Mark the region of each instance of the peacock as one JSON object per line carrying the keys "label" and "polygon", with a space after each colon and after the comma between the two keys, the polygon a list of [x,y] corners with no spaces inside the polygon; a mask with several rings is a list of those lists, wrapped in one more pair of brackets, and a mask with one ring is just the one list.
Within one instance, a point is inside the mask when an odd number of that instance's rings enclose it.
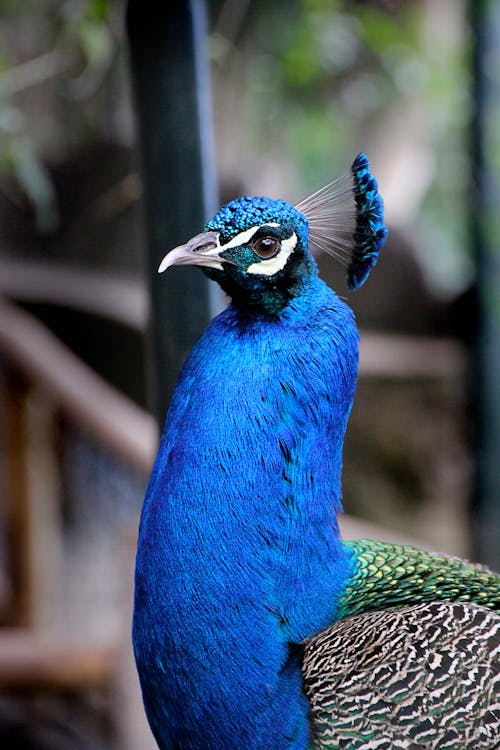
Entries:
{"label": "peacock", "polygon": [[499,748],[500,578],[484,567],[407,547],[369,540],[341,541],[336,515],[341,509],[342,444],[358,378],[358,332],[351,308],[320,279],[312,248],[324,249],[345,263],[349,289],[358,289],[368,277],[386,237],[382,200],[366,156],[361,153],[343,176],[295,206],[283,200],[246,196],[225,204],[193,239],[167,253],[158,270],[193,263],[219,284],[232,301],[210,324],[185,362],[170,405],[142,511],[136,563],[133,644],[147,718],[161,750],[309,750],[411,748]]}

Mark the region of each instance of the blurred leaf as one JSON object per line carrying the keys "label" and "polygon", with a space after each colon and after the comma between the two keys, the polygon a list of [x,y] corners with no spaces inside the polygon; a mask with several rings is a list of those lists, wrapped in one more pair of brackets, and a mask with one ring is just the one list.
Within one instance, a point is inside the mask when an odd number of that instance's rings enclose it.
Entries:
{"label": "blurred leaf", "polygon": [[21,9],[22,5],[22,0],[0,0],[0,13],[6,13],[10,14],[15,12]]}
{"label": "blurred leaf", "polygon": [[101,23],[90,20],[81,20],[78,25],[78,35],[83,53],[87,60],[88,64],[97,67],[102,67],[108,64],[112,56],[114,46],[112,37],[109,29]]}
{"label": "blurred leaf", "polygon": [[11,142],[8,154],[8,160],[12,170],[19,184],[26,195],[35,212],[35,220],[37,229],[40,233],[45,234],[55,231],[59,224],[59,215],[56,196],[50,176],[47,170],[28,141],[24,139],[16,139]]}
{"label": "blurred leaf", "polygon": [[291,151],[296,155],[304,193],[311,191],[331,181],[337,172],[345,166],[345,153],[349,151],[349,127],[345,117],[340,115],[334,119],[328,110],[320,107],[309,107],[296,111],[290,121],[287,131],[287,138]]}
{"label": "blurred leaf", "polygon": [[419,10],[416,3],[398,4],[398,11],[394,13],[386,13],[369,5],[358,5],[355,11],[356,15],[361,22],[363,31],[363,37],[368,47],[381,56],[394,45],[406,44],[414,47],[418,46],[418,36],[420,28]]}
{"label": "blurred leaf", "polygon": [[103,22],[108,21],[112,9],[110,0],[90,0],[89,6],[87,12],[88,18],[93,21],[98,22]]}
{"label": "blurred leaf", "polygon": [[18,108],[11,105],[11,104],[0,99],[0,132],[11,134],[19,132],[23,126],[24,120],[22,113]]}
{"label": "blurred leaf", "polygon": [[295,86],[306,86],[318,79],[321,74],[321,68],[318,57],[315,39],[310,29],[306,26],[301,26],[297,31],[297,35],[294,44],[290,46],[283,56],[282,63],[284,75],[288,83]]}

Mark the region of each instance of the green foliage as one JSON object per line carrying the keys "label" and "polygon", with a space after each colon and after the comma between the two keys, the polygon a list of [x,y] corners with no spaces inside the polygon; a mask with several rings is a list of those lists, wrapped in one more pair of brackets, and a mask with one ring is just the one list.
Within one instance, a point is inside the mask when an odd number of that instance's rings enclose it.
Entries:
{"label": "green foliage", "polygon": [[49,233],[57,229],[59,218],[56,197],[47,169],[34,150],[29,140],[17,139],[12,140],[5,155],[7,164],[11,167],[13,173],[17,180],[19,185],[34,208],[35,212],[35,221],[37,229],[41,234]]}
{"label": "green foliage", "polygon": [[65,13],[65,18],[63,32],[66,39],[80,51],[88,65],[96,67],[105,67],[110,64],[116,41],[114,37],[110,20],[111,4],[106,0],[85,0],[87,1],[71,5],[70,12]]}
{"label": "green foliage", "polygon": [[[55,231],[58,223],[57,201],[45,161],[46,153],[52,150],[54,142],[78,138],[76,130],[70,134],[63,112],[68,109],[68,102],[76,99],[83,117],[87,105],[91,106],[113,62],[119,41],[113,15],[122,10],[109,0],[67,0],[55,3],[50,0],[0,0],[2,23],[0,33],[0,171],[12,178],[16,189],[33,207],[36,226],[41,233]],[[33,107],[33,98],[44,104]],[[4,189],[10,190],[4,178]]]}
{"label": "green foliage", "polygon": [[88,15],[89,19],[97,23],[106,23],[110,19],[112,7],[110,0],[90,0],[88,4]]}
{"label": "green foliage", "polygon": [[[430,276],[438,285],[458,289],[470,280],[471,264],[468,258],[466,213],[463,209],[468,187],[466,137],[470,111],[467,34],[463,0],[457,2],[450,27],[433,27],[433,23],[446,24],[446,13],[439,16],[440,5],[426,5],[413,0],[404,3],[350,2],[346,0],[283,0],[270,4],[262,2],[252,3],[235,48],[228,39],[221,60],[221,71],[232,54],[238,60],[244,119],[234,127],[249,128],[249,140],[261,158],[273,159],[285,147],[287,164],[295,163],[299,196],[319,186],[348,166],[351,158],[360,150],[375,152],[391,132],[397,143],[406,139],[397,129],[397,123],[408,121],[407,150],[411,150],[413,137],[416,148],[427,153],[432,173],[415,209],[418,220],[411,229],[424,264],[434,262]],[[412,122],[411,111],[418,112],[418,121]],[[439,247],[439,265],[434,261]]]}

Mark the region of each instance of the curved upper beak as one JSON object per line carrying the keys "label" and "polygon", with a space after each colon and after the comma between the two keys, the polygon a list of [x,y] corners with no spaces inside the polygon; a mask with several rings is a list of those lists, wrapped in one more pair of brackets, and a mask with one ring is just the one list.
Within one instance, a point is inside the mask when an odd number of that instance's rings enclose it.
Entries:
{"label": "curved upper beak", "polygon": [[219,232],[207,231],[199,234],[189,240],[186,244],[179,246],[168,252],[162,260],[158,269],[158,273],[162,273],[170,267],[174,265],[195,265],[222,270],[222,263],[229,261],[219,255],[223,249],[219,243]]}

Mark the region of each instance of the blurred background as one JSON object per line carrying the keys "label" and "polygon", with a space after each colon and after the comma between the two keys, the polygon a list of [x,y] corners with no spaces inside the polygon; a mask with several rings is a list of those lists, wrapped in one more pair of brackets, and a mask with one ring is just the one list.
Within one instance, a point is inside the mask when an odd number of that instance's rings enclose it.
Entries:
{"label": "blurred background", "polygon": [[358,294],[347,294],[342,269],[330,258],[318,257],[322,275],[354,307],[362,333],[360,380],[344,451],[344,534],[401,540],[499,565],[500,317],[499,189],[500,147],[500,8],[496,2],[456,0],[215,0],[169,3],[162,11],[130,1],[118,0],[0,0],[0,745],[4,748],[142,750],[155,747],[143,716],[129,642],[134,548],[140,509],[158,433],[179,364],[211,315],[225,303],[196,269],[177,269],[159,287],[155,278],[158,256],[201,230],[202,221],[222,203],[245,193],[285,198],[294,203],[346,170],[359,150],[368,154],[385,202],[390,236],[373,276]]}

